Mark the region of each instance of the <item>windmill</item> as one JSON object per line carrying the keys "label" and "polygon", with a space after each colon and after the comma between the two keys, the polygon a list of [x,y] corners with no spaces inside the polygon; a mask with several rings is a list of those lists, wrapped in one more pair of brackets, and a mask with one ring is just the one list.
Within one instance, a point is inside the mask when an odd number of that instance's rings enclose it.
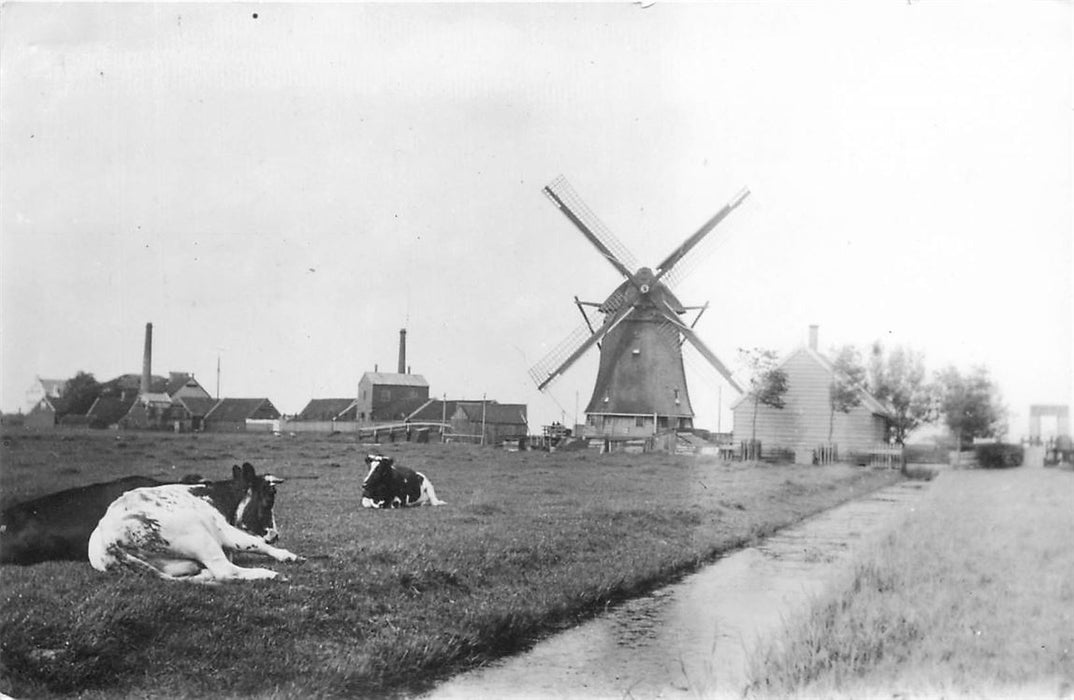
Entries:
{"label": "windmill", "polygon": [[[681,344],[688,342],[739,392],[743,391],[726,367],[692,330],[707,306],[684,306],[670,289],[683,277],[689,253],[750,194],[745,188],[654,268],[639,267],[632,256],[581,200],[562,175],[542,190],[607,261],[626,279],[602,303],[574,301],[586,322],[529,371],[540,390],[544,389],[596,344],[600,352],[599,367],[593,393],[586,409],[588,431],[601,435],[648,435],[660,429],[691,429],[694,416],[687,391]],[[690,310],[698,313],[688,325],[682,318]]]}

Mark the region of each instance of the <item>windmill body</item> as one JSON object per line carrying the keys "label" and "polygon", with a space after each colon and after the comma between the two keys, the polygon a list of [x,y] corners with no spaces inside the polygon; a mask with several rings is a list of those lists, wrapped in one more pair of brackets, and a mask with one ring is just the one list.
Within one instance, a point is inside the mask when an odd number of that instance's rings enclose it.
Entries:
{"label": "windmill body", "polygon": [[669,325],[657,304],[665,301],[680,314],[685,312],[678,300],[661,283],[646,295],[638,299],[631,315],[606,334],[601,342],[599,368],[592,396],[585,410],[588,427],[602,434],[635,435],[651,435],[656,429],[692,429],[693,413],[689,398],[678,331]]}
{"label": "windmill body", "polygon": [[[688,341],[737,390],[742,391],[724,366],[681,318],[690,310],[703,311],[705,307],[685,307],[668,287],[669,274],[687,255],[749,193],[744,191],[685,241],[654,270],[643,266],[635,271],[624,260],[630,255],[582,202],[562,177],[544,189],[545,193],[625,279],[602,304],[577,302],[590,332],[570,338],[531,370],[531,375],[542,390],[594,345],[599,345],[600,362],[592,396],[586,407],[586,437],[629,438],[649,436],[662,431],[692,429],[694,415],[688,394],[681,346]],[[594,306],[601,319],[595,325],[584,308]]]}

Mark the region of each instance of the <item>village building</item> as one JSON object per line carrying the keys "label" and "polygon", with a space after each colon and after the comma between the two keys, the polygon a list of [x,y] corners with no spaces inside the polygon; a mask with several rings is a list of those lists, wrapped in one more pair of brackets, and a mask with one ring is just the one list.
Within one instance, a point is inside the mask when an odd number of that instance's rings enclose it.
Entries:
{"label": "village building", "polygon": [[55,399],[62,397],[66,381],[67,380],[49,379],[42,378],[37,376],[30,388],[26,390],[24,407],[26,413],[30,413],[41,404],[42,400],[46,398]]}
{"label": "village building", "polygon": [[[762,456],[781,451],[793,454],[795,463],[810,464],[819,450],[829,445],[829,430],[832,417],[830,393],[835,374],[831,361],[818,350],[818,326],[810,326],[809,343],[799,347],[783,358],[777,366],[787,374],[788,389],[783,398],[785,405],[781,409],[761,404],[756,407],[756,429],[754,433],[754,401],[746,394],[732,405],[734,421],[734,441],[740,443],[754,439],[761,443]],[[892,417],[888,407],[863,389],[859,394],[860,404],[847,413],[835,411],[831,442],[842,459],[868,452],[887,443]]]}
{"label": "village building", "polygon": [[374,371],[364,373],[359,380],[356,410],[358,422],[367,424],[402,421],[429,400],[429,385],[422,375],[406,373],[387,373]]}

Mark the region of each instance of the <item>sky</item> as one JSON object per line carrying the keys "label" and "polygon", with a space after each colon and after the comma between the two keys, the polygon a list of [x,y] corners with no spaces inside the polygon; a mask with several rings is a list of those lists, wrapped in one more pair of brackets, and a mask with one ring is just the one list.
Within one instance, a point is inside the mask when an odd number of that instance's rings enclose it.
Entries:
{"label": "sky", "polygon": [[[428,380],[432,396],[528,404],[532,431],[549,422],[581,419],[597,372],[595,347],[542,393],[526,372],[582,322],[573,300],[602,301],[622,280],[542,193],[541,188],[561,174],[641,264],[653,266],[745,186],[752,194],[715,231],[674,293],[686,304],[710,303],[695,329],[703,341],[743,379],[739,347],[793,351],[816,323],[821,345],[907,345],[924,353],[928,368],[987,366],[1010,409],[1012,435],[1026,434],[1030,404],[1074,404],[1074,21],[1070,2],[769,2],[765,3],[190,4],[4,3],[0,18],[0,409],[18,411],[35,376],[63,379],[85,370],[102,381],[141,369],[144,326],[154,323],[153,372],[191,371],[213,395],[269,398],[283,413],[298,413],[310,398],[354,396],[362,372],[396,369],[399,329],[407,328],[408,366]],[[688,349],[687,374],[698,427],[729,430],[735,390]]]}

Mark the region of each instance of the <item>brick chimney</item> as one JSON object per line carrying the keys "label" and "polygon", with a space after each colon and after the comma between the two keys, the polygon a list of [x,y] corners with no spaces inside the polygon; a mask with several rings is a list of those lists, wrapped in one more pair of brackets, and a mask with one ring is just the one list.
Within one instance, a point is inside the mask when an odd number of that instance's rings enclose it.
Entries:
{"label": "brick chimney", "polygon": [[145,329],[142,376],[141,377],[140,391],[143,396],[150,392],[151,378],[152,335],[152,323],[147,323]]}
{"label": "brick chimney", "polygon": [[398,374],[407,374],[406,361],[406,328],[400,330],[398,365]]}
{"label": "brick chimney", "polygon": [[809,325],[809,348],[814,351],[818,351],[818,345],[819,325]]}

